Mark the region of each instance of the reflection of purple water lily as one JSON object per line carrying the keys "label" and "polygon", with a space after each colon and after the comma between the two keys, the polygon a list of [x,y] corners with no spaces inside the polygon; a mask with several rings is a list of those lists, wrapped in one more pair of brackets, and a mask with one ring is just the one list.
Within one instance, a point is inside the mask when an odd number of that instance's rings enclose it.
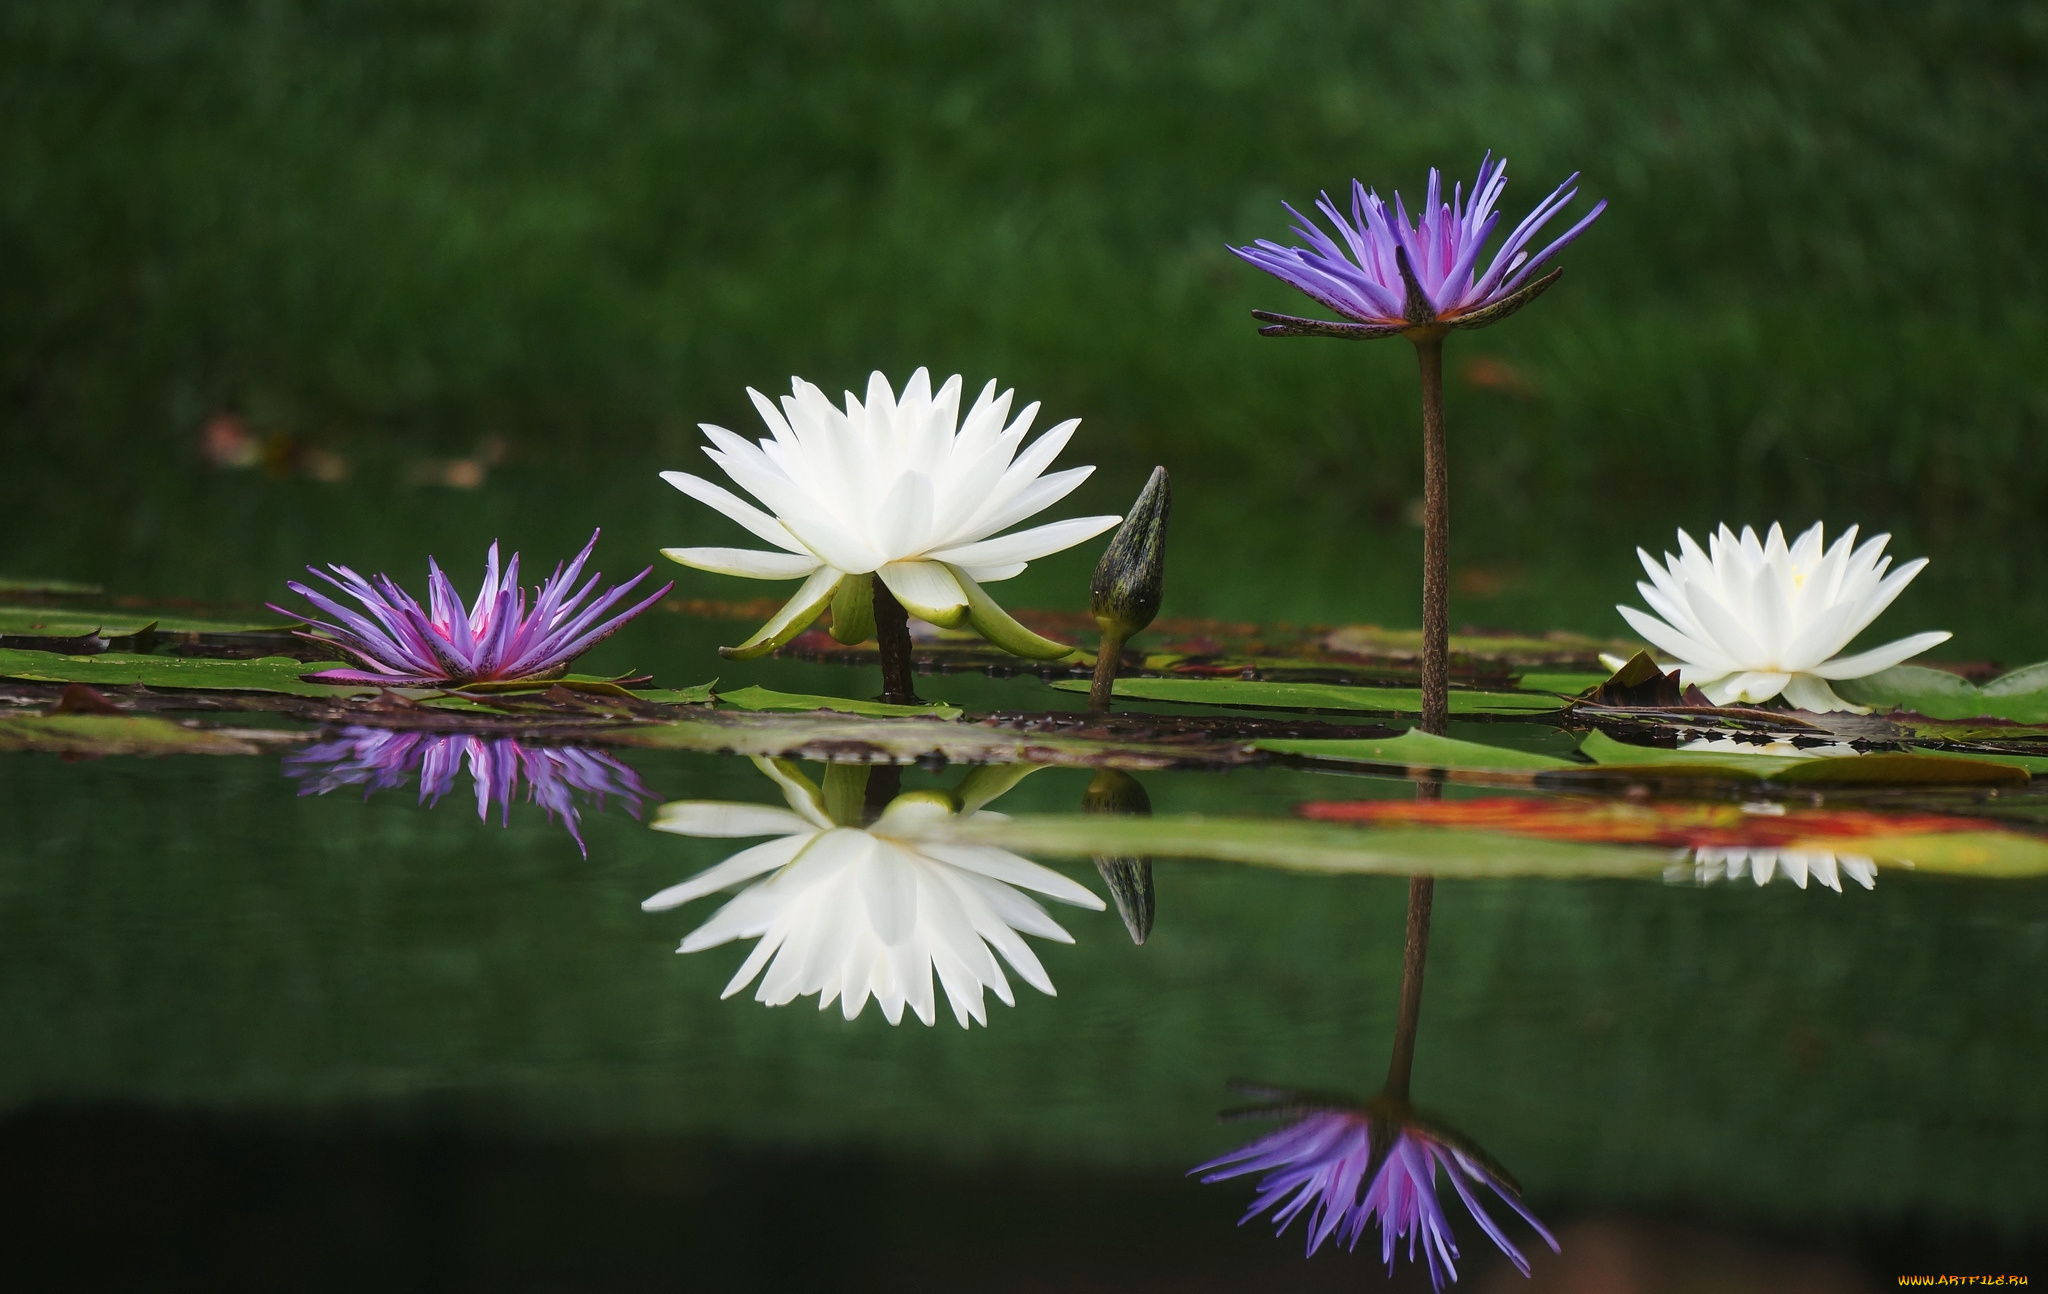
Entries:
{"label": "reflection of purple water lily", "polygon": [[1270,1209],[1280,1232],[1298,1215],[1307,1213],[1307,1250],[1312,1255],[1332,1234],[1351,1249],[1376,1218],[1382,1237],[1382,1254],[1391,1275],[1400,1238],[1407,1237],[1410,1262],[1420,1247],[1435,1289],[1457,1279],[1454,1262],[1460,1254],[1436,1189],[1441,1168],[1478,1225],[1526,1276],[1529,1263],[1483,1208],[1470,1186],[1483,1183],[1520,1215],[1556,1251],[1556,1239],[1519,1201],[1519,1187],[1508,1174],[1477,1147],[1451,1131],[1430,1124],[1410,1105],[1382,1096],[1362,1105],[1275,1089],[1249,1089],[1275,1102],[1235,1117],[1287,1116],[1295,1120],[1284,1128],[1192,1170],[1206,1183],[1263,1172],[1244,1222]]}
{"label": "reflection of purple water lily", "polygon": [[300,795],[324,794],[346,786],[364,786],[366,799],[373,792],[399,787],[416,774],[420,782],[419,803],[433,805],[451,789],[465,761],[474,786],[479,820],[486,820],[492,803],[500,806],[502,825],[509,825],[509,809],[524,780],[527,800],[540,805],[551,821],[558,815],[586,858],[588,852],[579,830],[580,816],[571,793],[582,792],[602,813],[607,796],[616,798],[637,819],[642,802],[654,798],[632,769],[605,752],[586,748],[529,746],[512,738],[397,731],[353,726],[284,759],[286,774],[301,781]]}
{"label": "reflection of purple water lily", "polygon": [[[429,609],[424,609],[386,574],[366,579],[344,566],[331,566],[333,574],[309,568],[317,576],[363,604],[367,617],[312,588],[293,581],[286,586],[340,623],[310,620],[317,633],[299,635],[353,655],[366,669],[331,670],[308,676],[324,682],[386,686],[422,686],[548,678],[565,672],[570,662],[660,600],[673,585],[666,585],[630,609],[606,619],[606,614],[652,571],[652,567],[582,606],[596,590],[602,574],[595,574],[579,589],[574,587],[599,537],[595,531],[586,547],[535,591],[531,610],[519,581],[519,556],[515,553],[501,575],[498,544],[489,549],[484,582],[472,606],[465,609],[453,583],[429,557]],[[281,614],[297,614],[273,605]]]}

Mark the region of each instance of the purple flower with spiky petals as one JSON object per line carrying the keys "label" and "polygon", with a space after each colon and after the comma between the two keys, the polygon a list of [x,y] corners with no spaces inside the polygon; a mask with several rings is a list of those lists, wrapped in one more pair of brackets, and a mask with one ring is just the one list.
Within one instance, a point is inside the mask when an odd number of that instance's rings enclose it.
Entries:
{"label": "purple flower with spiky petals", "polygon": [[573,793],[580,792],[602,813],[608,797],[616,799],[637,820],[642,803],[654,797],[631,768],[605,752],[589,748],[532,746],[511,738],[400,731],[350,725],[337,735],[284,758],[285,772],[301,782],[300,795],[324,794],[342,787],[361,785],[365,796],[404,785],[415,774],[420,781],[419,802],[432,807],[451,789],[466,762],[473,783],[479,820],[487,820],[491,805],[499,805],[502,825],[509,825],[509,811],[523,781],[528,800],[539,805],[552,822],[558,815],[583,854],[588,857]]}
{"label": "purple flower with spiky petals", "polygon": [[1263,1171],[1254,1200],[1239,1225],[1271,1209],[1279,1233],[1298,1215],[1307,1214],[1307,1252],[1312,1256],[1331,1235],[1353,1250],[1368,1225],[1377,1220],[1382,1239],[1382,1255],[1392,1275],[1398,1243],[1405,1236],[1411,1263],[1420,1249],[1436,1290],[1457,1279],[1455,1260],[1461,1255],[1436,1190],[1439,1170],[1446,1174],[1474,1220],[1526,1277],[1529,1263],[1482,1206],[1470,1185],[1483,1184],[1509,1205],[1556,1251],[1556,1239],[1519,1201],[1520,1188],[1507,1172],[1462,1136],[1425,1120],[1413,1107],[1384,1096],[1365,1103],[1276,1088],[1239,1087],[1270,1102],[1224,1118],[1288,1117],[1289,1126],[1191,1170],[1206,1184]]}
{"label": "purple flower with spiky petals", "polygon": [[[606,617],[652,571],[652,567],[590,601],[603,575],[595,573],[578,589],[576,584],[601,532],[595,531],[585,548],[537,589],[530,609],[519,579],[519,555],[515,553],[501,574],[498,543],[489,549],[484,582],[472,606],[465,609],[453,583],[429,557],[429,609],[425,610],[386,574],[365,579],[343,565],[310,572],[361,602],[368,614],[358,614],[322,592],[293,581],[286,585],[340,623],[308,620],[315,632],[298,636],[348,653],[366,668],[323,671],[306,676],[313,681],[393,687],[427,687],[545,679],[566,673],[569,663],[659,601],[673,586],[668,583],[626,611]],[[282,615],[297,614],[272,604]]]}
{"label": "purple flower with spiky petals", "polygon": [[1307,334],[1361,338],[1387,336],[1421,329],[1478,328],[1499,321],[1545,291],[1563,271],[1558,267],[1539,278],[1530,277],[1598,218],[1607,205],[1603,200],[1569,230],[1532,257],[1525,249],[1545,224],[1576,197],[1575,172],[1510,233],[1484,272],[1478,271],[1478,258],[1501,217],[1493,209],[1506,184],[1506,160],[1493,161],[1490,152],[1481,163],[1469,199],[1458,184],[1449,203],[1442,202],[1440,173],[1432,167],[1419,220],[1412,223],[1397,191],[1392,212],[1376,194],[1354,179],[1352,217],[1348,220],[1326,192],[1316,204],[1344,240],[1342,245],[1288,203],[1285,208],[1300,222],[1294,229],[1310,246],[1289,248],[1261,238],[1254,246],[1230,249],[1240,258],[1278,277],[1352,322],[1341,323],[1254,311],[1268,335]]}

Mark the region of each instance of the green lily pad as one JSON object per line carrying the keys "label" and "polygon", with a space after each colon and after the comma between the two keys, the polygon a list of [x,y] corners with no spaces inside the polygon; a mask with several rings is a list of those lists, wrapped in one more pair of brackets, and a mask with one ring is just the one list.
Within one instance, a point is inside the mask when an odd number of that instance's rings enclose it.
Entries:
{"label": "green lily pad", "polygon": [[32,594],[58,596],[83,596],[100,594],[105,591],[101,585],[56,579],[0,577],[0,596]]}
{"label": "green lily pad", "polygon": [[629,694],[638,699],[658,704],[679,705],[701,704],[712,700],[717,679],[684,689],[632,689]]}
{"label": "green lily pad", "polygon": [[1260,750],[1317,759],[1399,767],[1406,769],[1456,770],[1519,773],[1581,768],[1585,765],[1551,756],[1440,736],[1413,729],[1399,736],[1382,739],[1262,739],[1253,744]]}
{"label": "green lily pad", "polygon": [[80,609],[72,606],[54,607],[0,606],[0,634],[15,636],[74,637],[95,632],[107,637],[129,637],[153,625],[159,633],[196,633],[219,634],[250,632],[283,633],[302,626],[304,622],[265,618],[220,619],[157,614],[144,611]]}
{"label": "green lily pad", "polygon": [[0,750],[44,751],[72,756],[197,754],[220,755],[260,754],[259,747],[222,733],[183,725],[154,716],[70,715],[0,717]]}
{"label": "green lily pad", "polygon": [[1561,696],[1575,697],[1606,681],[1610,675],[1606,673],[1575,673],[1530,673],[1519,676],[1515,681],[1519,688],[1526,691],[1549,693]]}
{"label": "green lily pad", "polygon": [[903,705],[819,695],[782,693],[755,685],[735,691],[715,694],[719,702],[750,711],[803,712],[822,710],[877,717],[899,717],[926,716],[953,720],[963,713],[960,708],[942,703]]}
{"label": "green lily pad", "polygon": [[110,653],[91,656],[64,656],[56,653],[0,648],[0,677],[37,682],[136,685],[171,689],[258,691],[318,697],[371,695],[378,691],[375,687],[322,685],[304,682],[300,675],[347,667],[341,662],[303,662],[287,657],[232,660]]}
{"label": "green lily pad", "polygon": [[2048,723],[2048,662],[2017,669],[1980,687],[1945,671],[1907,665],[1897,666],[1866,677],[1834,683],[1834,690],[1847,701],[1882,711],[1903,710],[1940,720],[2001,719],[2017,723]]}
{"label": "green lily pad", "polygon": [[[1138,678],[1117,680],[1114,696],[1127,699],[1268,709],[1336,710],[1381,713],[1421,713],[1420,689],[1358,687],[1333,684],[1185,678]],[[1453,715],[1502,715],[1543,713],[1561,710],[1565,703],[1555,696],[1526,693],[1454,690],[1449,695],[1449,710]],[[1091,684],[1084,680],[1058,680],[1051,685],[1062,691],[1087,692]]]}

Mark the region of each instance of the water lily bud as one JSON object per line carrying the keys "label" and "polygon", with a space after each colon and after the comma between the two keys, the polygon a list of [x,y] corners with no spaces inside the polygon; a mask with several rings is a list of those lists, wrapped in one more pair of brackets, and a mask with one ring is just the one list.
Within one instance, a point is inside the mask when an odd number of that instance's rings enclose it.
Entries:
{"label": "water lily bud", "polygon": [[1171,481],[1165,467],[1155,467],[1147,484],[1114,535],[1096,569],[1091,584],[1091,610],[1104,633],[1120,640],[1147,628],[1158,613],[1163,593],[1166,537],[1171,507]]}
{"label": "water lily bud", "polygon": [[[1152,860],[1149,856],[1094,855],[1094,861],[1135,944],[1144,945],[1152,929],[1155,912]],[[1084,794],[1083,807],[1086,812],[1146,816],[1152,812],[1149,797],[1140,783],[1127,772],[1106,768],[1098,770]]]}

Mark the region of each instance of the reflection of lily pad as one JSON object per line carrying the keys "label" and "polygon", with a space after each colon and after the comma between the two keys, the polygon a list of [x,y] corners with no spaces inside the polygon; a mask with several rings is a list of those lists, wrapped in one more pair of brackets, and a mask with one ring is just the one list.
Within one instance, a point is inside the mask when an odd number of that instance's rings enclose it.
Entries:
{"label": "reflection of lily pad", "polygon": [[1750,754],[1742,751],[1669,749],[1627,745],[1596,731],[1586,737],[1580,751],[1604,769],[1640,769],[1663,775],[1695,776],[1729,780],[1768,780],[1776,784],[1819,787],[1880,786],[1990,786],[2024,784],[2029,778],[2026,770],[2003,762],[1960,755],[1937,756],[1887,752],[1853,755]]}
{"label": "reflection of lily pad", "polygon": [[[1084,857],[1102,854],[1195,858],[1332,873],[1409,874],[1424,872],[1442,877],[1662,877],[1673,855],[1668,847],[1574,841],[1451,827],[1354,827],[1329,822],[1193,815],[1111,818],[1099,814],[1023,815],[1005,820],[970,819],[950,825],[946,838],[961,843],[996,845],[1027,854]],[[1978,830],[1895,835],[1876,851],[1885,858],[1910,859],[1913,870],[1990,878],[2048,876],[2048,841],[2014,832]]]}
{"label": "reflection of lily pad", "polygon": [[1514,773],[1545,771],[1585,767],[1572,761],[1538,753],[1498,747],[1410,730],[1400,736],[1382,739],[1260,739],[1255,744],[1260,750],[1321,760],[1349,762],[1422,770],[1463,770]]}
{"label": "reflection of lily pad", "polygon": [[237,738],[151,716],[85,715],[20,716],[0,717],[0,750],[31,750],[73,755],[152,755],[183,754],[243,755],[260,753],[257,747]]}
{"label": "reflection of lily pad", "polygon": [[[1137,678],[1117,680],[1114,696],[1125,699],[1269,709],[1334,710],[1379,713],[1420,713],[1420,689],[1358,687],[1319,683],[1267,682],[1235,679]],[[1455,715],[1503,715],[1553,712],[1563,708],[1563,700],[1547,694],[1454,690],[1449,694],[1450,712]],[[1063,691],[1087,692],[1090,684],[1081,680],[1060,680],[1051,685]]]}
{"label": "reflection of lily pad", "polygon": [[784,693],[756,686],[716,694],[717,702],[745,710],[787,712],[831,711],[850,714],[884,717],[902,717],[925,716],[953,719],[963,714],[959,708],[942,703],[906,705],[819,695]]}
{"label": "reflection of lily pad", "polygon": [[110,653],[91,656],[67,656],[44,652],[0,648],[0,677],[40,682],[76,682],[106,686],[135,685],[171,689],[259,691],[318,697],[336,697],[374,694],[377,689],[359,686],[330,686],[303,682],[301,674],[344,667],[340,662],[306,663],[286,657],[233,660]]}
{"label": "reflection of lily pad", "polygon": [[935,715],[899,718],[870,717],[846,714],[753,712],[719,710],[696,717],[621,727],[604,733],[606,744],[831,761],[908,763],[931,758],[965,764],[1043,764],[1076,767],[1114,767],[1134,770],[1244,765],[1262,759],[1247,743],[1205,741],[1164,741],[1016,730],[984,724],[947,721]]}

